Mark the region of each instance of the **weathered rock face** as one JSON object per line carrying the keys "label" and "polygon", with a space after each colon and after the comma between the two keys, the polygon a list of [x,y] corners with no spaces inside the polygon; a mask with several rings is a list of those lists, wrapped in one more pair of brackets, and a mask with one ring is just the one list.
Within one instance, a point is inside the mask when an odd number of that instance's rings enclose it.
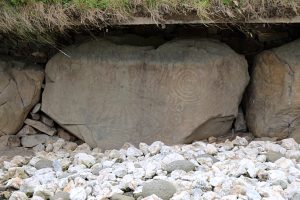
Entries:
{"label": "weathered rock face", "polygon": [[149,47],[141,47],[115,44],[103,40],[93,41],[65,50],[71,58],[59,53],[49,61],[46,67],[46,85],[42,101],[42,110],[53,119],[71,132],[91,145],[106,148],[120,147],[125,142],[136,144],[140,142],[150,143],[157,140],[162,140],[168,144],[182,142],[188,142],[195,139],[200,139],[213,135],[217,136],[225,133],[229,130],[238,111],[238,107],[244,90],[248,82],[247,64],[245,59],[233,51],[227,46],[216,41],[200,40],[179,40],[168,42],[156,49]]}
{"label": "weathered rock face", "polygon": [[38,101],[40,97],[41,87],[44,78],[44,74],[43,70],[35,66],[27,66],[25,63],[14,61],[8,58],[0,58],[0,136],[2,135],[15,134],[21,127],[23,123],[26,116],[30,110]]}
{"label": "weathered rock face", "polygon": [[247,101],[246,118],[249,129],[257,136],[262,137],[273,137],[284,138],[288,136],[294,137],[300,143],[300,56],[300,40],[298,40],[281,47],[263,52],[257,56],[254,67],[251,83],[247,95]]}

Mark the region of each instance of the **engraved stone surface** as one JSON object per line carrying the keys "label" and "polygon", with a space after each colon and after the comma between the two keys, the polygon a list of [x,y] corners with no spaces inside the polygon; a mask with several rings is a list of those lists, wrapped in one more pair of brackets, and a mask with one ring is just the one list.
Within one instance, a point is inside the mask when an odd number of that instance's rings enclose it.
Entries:
{"label": "engraved stone surface", "polygon": [[300,142],[300,61],[299,57],[300,53],[300,40],[297,40],[280,47],[262,52],[256,58],[254,65],[251,82],[248,89],[246,107],[246,119],[248,127],[253,134],[259,137],[275,137],[281,139],[288,137],[293,137],[298,142]]}
{"label": "engraved stone surface", "polygon": [[67,48],[68,57],[60,53],[53,57],[46,66],[46,85],[42,101],[42,111],[72,133],[92,146],[98,146],[105,149],[110,148],[120,147],[126,142],[137,144],[141,142],[151,143],[157,140],[161,140],[168,144],[180,143],[224,134],[230,129],[233,121],[238,112],[238,106],[241,100],[243,92],[249,80],[246,60],[224,44],[217,41],[194,39],[176,40],[168,42],[155,49],[149,46],[143,47],[115,44],[106,40],[100,39]]}

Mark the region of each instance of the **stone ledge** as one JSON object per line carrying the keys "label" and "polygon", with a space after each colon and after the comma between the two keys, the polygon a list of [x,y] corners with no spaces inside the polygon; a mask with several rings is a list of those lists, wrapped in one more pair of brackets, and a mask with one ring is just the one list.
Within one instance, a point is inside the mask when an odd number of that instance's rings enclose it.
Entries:
{"label": "stone ledge", "polygon": [[125,21],[127,22],[122,22],[110,25],[144,25],[159,24],[163,25],[168,24],[220,24],[227,23],[248,24],[265,24],[263,23],[270,24],[278,24],[285,23],[289,24],[296,23],[300,23],[300,16],[295,16],[297,17],[289,18],[275,18],[261,19],[257,19],[245,21],[237,21],[231,22],[233,21],[215,20],[206,20],[200,19],[196,17],[190,17],[187,19],[177,18],[179,19],[167,19],[163,21],[159,21],[152,18],[144,17],[136,17],[131,20]]}

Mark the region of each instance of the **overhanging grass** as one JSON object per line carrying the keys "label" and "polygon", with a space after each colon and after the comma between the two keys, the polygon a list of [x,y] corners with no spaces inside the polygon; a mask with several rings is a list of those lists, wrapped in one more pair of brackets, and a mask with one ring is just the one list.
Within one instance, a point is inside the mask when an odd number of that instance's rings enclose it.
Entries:
{"label": "overhanging grass", "polygon": [[172,18],[172,16],[179,16],[183,17],[193,15],[205,20],[219,20],[234,23],[241,22],[252,19],[279,17],[290,17],[298,15],[300,4],[300,0],[0,0],[0,32],[18,37],[25,40],[37,41],[45,43],[52,43],[53,36],[59,34],[64,34],[67,30],[86,29],[104,28],[107,25],[121,22],[125,22],[137,16],[150,17],[157,21],[163,21],[167,18]]}

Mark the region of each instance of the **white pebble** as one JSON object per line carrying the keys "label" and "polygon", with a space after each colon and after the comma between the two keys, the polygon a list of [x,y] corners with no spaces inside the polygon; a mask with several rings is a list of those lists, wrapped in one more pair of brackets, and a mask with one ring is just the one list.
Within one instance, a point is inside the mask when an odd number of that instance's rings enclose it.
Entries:
{"label": "white pebble", "polygon": [[74,158],[74,164],[83,164],[88,167],[90,167],[95,164],[96,161],[94,157],[85,153],[79,153],[75,155]]}
{"label": "white pebble", "polygon": [[72,189],[71,188],[70,195],[70,200],[86,200],[87,196],[85,189],[82,187],[76,187]]}

